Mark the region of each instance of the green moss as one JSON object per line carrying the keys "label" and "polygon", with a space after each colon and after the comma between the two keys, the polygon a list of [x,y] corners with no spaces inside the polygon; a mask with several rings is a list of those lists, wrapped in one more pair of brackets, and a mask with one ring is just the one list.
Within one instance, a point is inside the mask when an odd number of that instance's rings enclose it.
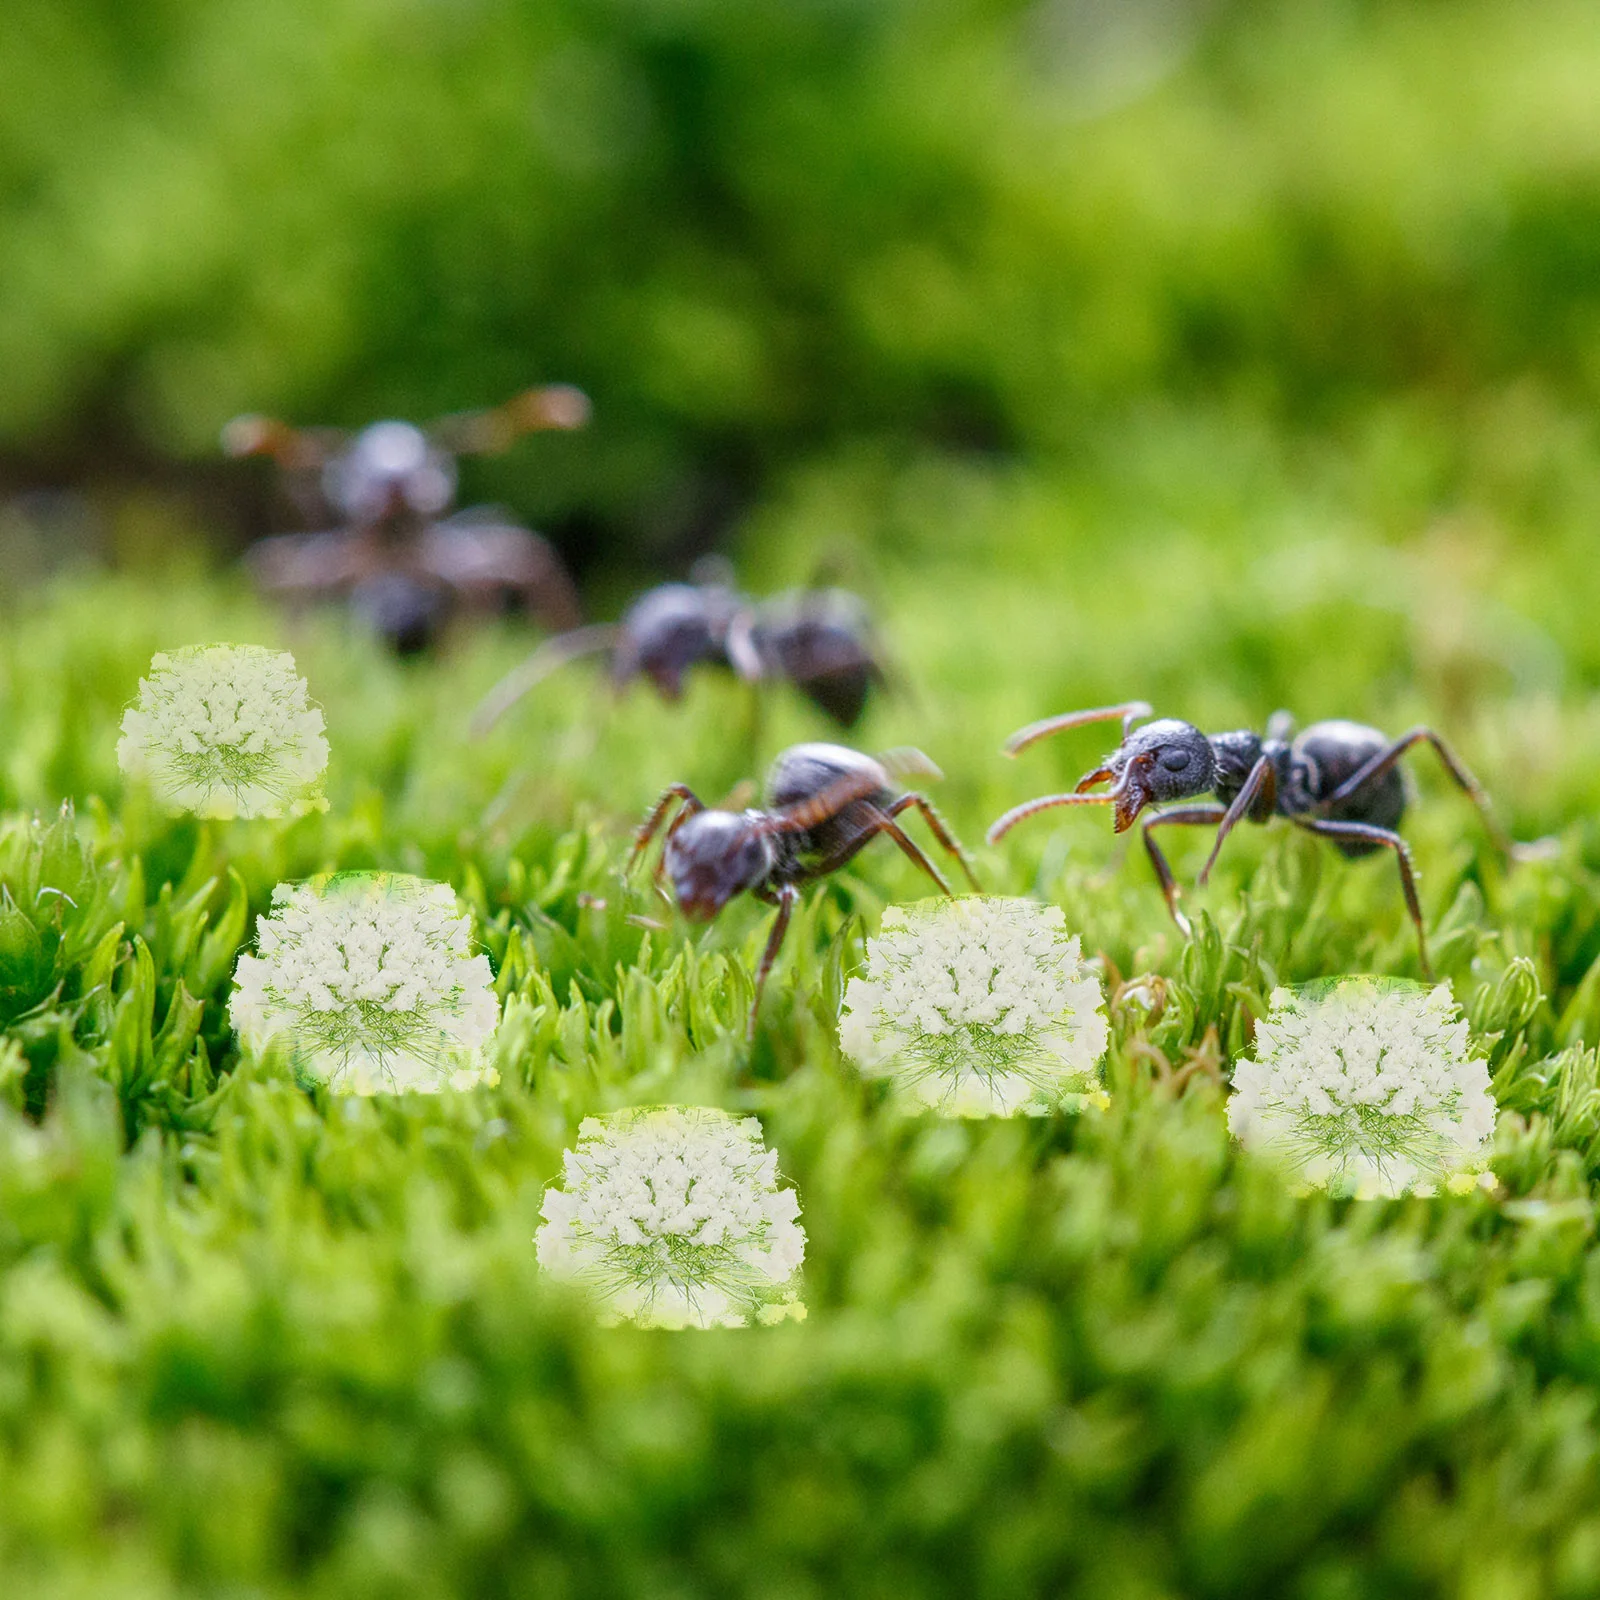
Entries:
{"label": "green moss", "polygon": [[[598,720],[582,677],[551,685],[484,745],[464,742],[462,713],[522,646],[495,636],[432,667],[402,669],[329,631],[295,643],[331,727],[330,812],[289,822],[203,824],[156,815],[118,785],[115,718],[154,647],[192,637],[278,639],[277,624],[226,591],[99,583],[62,590],[0,644],[0,766],[14,806],[0,830],[6,1027],[0,1085],[0,1552],[19,1593],[746,1594],[1285,1594],[1454,1593],[1486,1571],[1508,1592],[1587,1594],[1600,1580],[1600,1423],[1594,1411],[1600,1320],[1591,1187],[1600,1169],[1594,824],[1575,811],[1554,858],[1502,872],[1470,809],[1420,763],[1414,839],[1436,957],[1487,1050],[1503,1115],[1493,1163],[1501,1191],[1379,1204],[1289,1195],[1278,1172],[1230,1150],[1218,1084],[1274,985],[1354,970],[1415,977],[1416,949],[1387,862],[1347,864],[1277,827],[1236,837],[1181,943],[1141,858],[1117,861],[1103,818],[1064,816],[979,856],[991,888],[1055,898],[1112,975],[1108,1113],[970,1124],[904,1114],[837,1054],[837,998],[884,903],[923,891],[894,851],[874,850],[806,900],[774,977],[753,1048],[742,1030],[768,911],[741,901],[704,931],[677,922],[646,878],[622,879],[628,828],[666,779],[685,776],[713,795],[791,738],[823,731],[795,701],[773,697],[756,747],[728,748],[741,691],[706,680],[673,712],[638,693]],[[232,965],[279,880],[345,869],[426,871],[458,886],[507,1002],[497,1086],[454,1096],[352,1102],[295,1085],[291,1063],[241,1066],[224,1015]],[[540,1200],[585,1114],[675,1099],[757,1113],[804,1210],[806,1323],[701,1335],[608,1329],[536,1268]],[[1021,587],[1004,600],[950,561],[897,571],[886,620],[920,697],[874,710],[863,745],[921,744],[948,772],[940,803],[968,840],[1004,807],[1089,765],[1097,745],[1006,764],[997,743],[1025,715],[1104,697],[1098,685],[1024,671],[1059,600]],[[1558,824],[1589,738],[1585,705],[1509,697],[1449,728],[1524,836]],[[1212,664],[1251,657],[1268,686],[1339,631],[1304,619],[1215,634]],[[1352,658],[1343,710],[1399,725],[1427,700],[1391,696],[1373,662]],[[1236,568],[1225,562],[1164,612],[1180,635],[1200,613],[1230,617]],[[1209,721],[1248,713],[1208,679],[1167,704]],[[1537,714],[1567,751],[1524,772],[1515,728]],[[1203,858],[1200,839],[1174,848],[1185,879]],[[49,822],[63,778],[76,814]],[[1109,638],[1126,614],[1084,623]],[[115,616],[112,641],[81,624]]]}

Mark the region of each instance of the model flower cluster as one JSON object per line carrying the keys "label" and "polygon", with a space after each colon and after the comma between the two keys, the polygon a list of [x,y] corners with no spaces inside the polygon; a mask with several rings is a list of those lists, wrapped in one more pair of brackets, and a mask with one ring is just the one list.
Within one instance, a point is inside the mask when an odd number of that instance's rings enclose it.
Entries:
{"label": "model flower cluster", "polygon": [[1096,1071],[1109,1037],[1098,976],[1084,962],[1078,938],[1066,932],[1062,910],[1019,899],[973,897],[887,908],[879,936],[868,942],[865,972],[846,986],[840,1044],[868,1075],[889,1077],[924,1104],[952,1115],[1006,1115],[1077,1107],[1088,1097],[1104,1100]]}
{"label": "model flower cluster", "polygon": [[624,1112],[580,1124],[578,1149],[565,1153],[562,1185],[546,1190],[536,1242],[540,1264],[556,1276],[585,1285],[599,1300],[605,1320],[669,1328],[739,1326],[805,1315],[796,1293],[805,1240],[794,1190],[779,1187],[775,1152],[764,1148],[759,1123],[703,1107],[663,1107]]}
{"label": "model flower cluster", "polygon": [[124,773],[148,780],[162,801],[174,809],[211,817],[271,817],[327,808],[320,789],[329,756],[321,711],[307,700],[307,687],[289,654],[258,647],[220,644],[155,655],[148,676],[141,679],[136,703],[124,715],[117,757]]}
{"label": "model flower cluster", "polygon": [[1256,1029],[1256,1059],[1237,1062],[1228,1109],[1230,1128],[1243,1143],[1279,1153],[1307,1185],[1366,1196],[1432,1193],[1442,1184],[1457,1187],[1486,1164],[1496,1111],[1484,1062],[1468,1055],[1468,1028],[1445,985],[1431,989],[1395,981],[1345,979],[1297,992],[1274,990],[1271,1013]]}
{"label": "model flower cluster", "polygon": [[230,1021],[247,1046],[258,1051],[281,1042],[297,1070],[339,1092],[422,1091],[467,1087],[492,1075],[483,1054],[498,1022],[498,1007],[487,957],[470,949],[470,924],[448,886],[402,875],[351,873],[299,885],[282,884],[274,891],[272,912],[258,926],[255,954],[240,955]]}

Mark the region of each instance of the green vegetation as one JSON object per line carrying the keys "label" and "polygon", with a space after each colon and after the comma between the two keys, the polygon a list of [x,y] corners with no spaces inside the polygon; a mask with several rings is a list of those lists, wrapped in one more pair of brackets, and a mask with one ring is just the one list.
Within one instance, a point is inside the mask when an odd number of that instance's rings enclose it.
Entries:
{"label": "green vegetation", "polygon": [[[248,406],[346,422],[489,402],[536,377],[582,382],[597,402],[590,435],[529,443],[467,485],[602,544],[590,599],[603,616],[637,573],[727,520],[742,580],[761,591],[833,571],[874,598],[908,688],[872,709],[862,746],[920,745],[946,772],[938,803],[970,845],[1007,805],[1075,778],[1105,747],[1104,729],[1001,759],[1001,738],[1038,714],[1139,696],[1211,728],[1261,724],[1273,710],[1440,728],[1482,778],[1517,837],[1556,836],[1551,858],[1504,870],[1472,810],[1421,752],[1409,818],[1436,965],[1469,1016],[1501,1107],[1493,1192],[1372,1204],[1299,1197],[1227,1139],[1224,1085],[1272,986],[1349,972],[1419,975],[1392,863],[1351,863],[1287,828],[1240,829],[1178,938],[1143,859],[1098,813],[1044,816],[977,856],[990,888],[1056,902],[1108,975],[1110,1111],[989,1123],[900,1116],[838,1056],[837,999],[885,904],[924,892],[906,861],[879,845],[806,898],[748,1048],[743,1024],[768,911],[743,901],[702,932],[619,875],[628,827],[671,779],[720,799],[820,725],[797,699],[699,679],[681,707],[606,698],[584,667],[546,685],[480,746],[465,742],[466,711],[531,642],[508,625],[406,666],[324,618],[296,631],[188,556],[14,590],[0,516],[0,1590],[12,1598],[926,1596],[1576,1598],[1600,1594],[1600,649],[1599,612],[1600,14],[1581,3],[1127,5],[1176,29],[1144,51],[1095,35],[1088,5],[603,3],[8,0],[0,70],[0,448],[78,482],[102,460],[206,459],[221,419]],[[277,882],[340,869],[413,871],[452,883],[470,907],[505,1001],[498,1087],[436,1098],[329,1100],[270,1064],[241,1065],[225,1012],[232,970]],[[540,1199],[585,1114],[669,1100],[756,1114],[803,1206],[805,1323],[692,1335],[603,1329],[535,1265]],[[123,785],[117,723],[154,651],[218,639],[291,648],[328,720],[330,811],[279,824],[168,819]],[[117,553],[184,537],[142,501],[109,513]],[[1172,843],[1186,884],[1205,857],[1199,837]]]}
{"label": "green vegetation", "polygon": [[[993,886],[1052,897],[1111,965],[1113,1109],[1102,1116],[983,1125],[900,1118],[838,1056],[834,1015],[843,979],[887,898],[923,893],[906,863],[879,848],[808,903],[779,966],[753,1051],[741,1037],[766,912],[745,902],[696,938],[618,871],[629,824],[672,776],[721,794],[791,738],[823,732],[796,701],[775,695],[753,744],[743,690],[703,679],[676,712],[640,692],[612,709],[581,672],[547,686],[482,747],[463,743],[461,712],[523,648],[508,631],[423,668],[398,666],[329,625],[292,639],[228,589],[100,579],[67,587],[13,621],[0,660],[5,1110],[0,1116],[0,1554],[14,1594],[924,1594],[1591,1594],[1600,1583],[1593,1178],[1600,1172],[1600,842],[1581,802],[1596,786],[1592,723],[1578,694],[1512,686],[1449,726],[1525,836],[1562,822],[1560,857],[1502,872],[1471,810],[1420,760],[1415,839],[1435,951],[1495,1068],[1502,1194],[1387,1204],[1290,1199],[1277,1175],[1229,1152],[1219,1081],[1272,983],[1361,970],[1416,975],[1414,946],[1388,862],[1349,865],[1287,830],[1251,830],[1229,845],[1192,948],[1176,939],[1143,859],[1119,850],[1099,814],[1038,823],[979,858]],[[1434,715],[1429,686],[1503,670],[1463,638],[1427,656],[1422,612],[1371,599],[1268,605],[1318,553],[1297,544],[1216,565],[1179,534],[1144,546],[1145,600],[1114,552],[1031,588],[986,560],[894,558],[890,623],[915,691],[874,711],[864,745],[919,741],[950,773],[939,799],[968,840],[1005,804],[1088,765],[1102,738],[1004,763],[997,741],[1026,714],[1139,687],[1206,719],[1259,715],[1299,680],[1305,714]],[[436,1099],[362,1103],[306,1097],[286,1071],[238,1068],[224,1013],[232,962],[276,881],[336,868],[398,868],[448,878],[473,905],[507,1005],[499,1088]],[[535,1269],[539,1201],[583,1114],[675,1098],[760,1114],[808,1228],[805,1325],[696,1336],[601,1330]],[[123,790],[114,763],[116,721],[153,649],[215,636],[291,643],[329,720],[331,811],[282,824],[169,821]],[[1015,485],[962,477],[940,493],[996,549],[1029,521]],[[1493,618],[1511,562],[1448,592]],[[1345,547],[1345,572],[1405,560],[1374,540]],[[781,544],[800,561],[812,514],[797,500]],[[1394,663],[1416,664],[1415,691],[1393,693]],[[927,495],[913,468],[881,491]]]}

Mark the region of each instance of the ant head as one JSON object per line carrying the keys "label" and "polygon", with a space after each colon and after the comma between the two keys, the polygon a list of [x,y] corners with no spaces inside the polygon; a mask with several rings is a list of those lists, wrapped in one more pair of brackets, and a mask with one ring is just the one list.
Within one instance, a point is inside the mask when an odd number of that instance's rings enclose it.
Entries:
{"label": "ant head", "polygon": [[406,422],[386,421],[370,425],[355,437],[348,449],[328,463],[324,473],[324,488],[330,500],[354,523],[370,523],[407,512],[427,518],[446,510],[455,493],[457,474],[453,458],[434,444],[422,430]]}
{"label": "ant head", "polygon": [[777,855],[773,836],[762,827],[761,813],[705,810],[688,817],[672,834],[666,845],[664,861],[679,907],[691,920],[709,921],[735,896],[758,885],[771,871]]}
{"label": "ant head", "polygon": [[1107,797],[1113,800],[1116,832],[1126,831],[1146,806],[1191,797],[1211,791],[1215,780],[1215,757],[1208,737],[1191,724],[1174,719],[1161,719],[1134,730],[1104,765],[1084,777],[1076,787],[1079,794],[1107,779],[1112,783]]}

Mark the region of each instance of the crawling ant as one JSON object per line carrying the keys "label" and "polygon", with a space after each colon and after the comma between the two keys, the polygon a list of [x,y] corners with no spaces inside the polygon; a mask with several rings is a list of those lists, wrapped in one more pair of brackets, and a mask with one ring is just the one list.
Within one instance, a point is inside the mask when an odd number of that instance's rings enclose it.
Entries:
{"label": "crawling ant", "polygon": [[[1187,937],[1192,929],[1178,906],[1179,892],[1168,863],[1152,834],[1164,825],[1216,825],[1216,840],[1197,882],[1204,886],[1227,836],[1242,819],[1263,824],[1278,815],[1331,842],[1347,858],[1358,858],[1385,848],[1393,850],[1407,907],[1416,930],[1422,970],[1432,976],[1410,850],[1396,830],[1409,798],[1398,760],[1418,743],[1432,744],[1450,776],[1475,804],[1496,847],[1509,859],[1522,859],[1538,847],[1515,845],[1496,821],[1486,792],[1436,732],[1420,726],[1391,741],[1375,729],[1344,720],[1317,722],[1295,734],[1292,718],[1281,712],[1271,720],[1264,739],[1248,729],[1208,736],[1187,722],[1165,718],[1134,727],[1152,714],[1150,705],[1140,702],[1050,717],[1021,729],[1004,746],[1012,757],[1044,737],[1086,724],[1121,719],[1122,744],[1068,793],[1043,796],[1017,806],[996,820],[986,835],[992,844],[1025,818],[1060,805],[1111,804],[1116,832],[1128,830],[1146,806],[1215,794],[1215,803],[1180,806],[1149,814],[1141,827],[1143,840],[1173,919]],[[1106,782],[1108,790],[1087,792]]]}
{"label": "crawling ant", "polygon": [[797,590],[773,596],[756,606],[749,634],[764,677],[785,679],[842,728],[853,727],[863,714],[870,690],[886,682],[886,674],[868,610],[859,597],[837,588]]}
{"label": "crawling ant", "polygon": [[866,607],[855,595],[836,589],[794,591],[758,603],[721,580],[658,585],[635,600],[617,624],[590,624],[547,641],[488,693],[474,717],[473,731],[480,736],[552,671],[583,655],[607,653],[610,680],[618,690],[642,676],[669,702],[681,698],[685,674],[696,666],[712,666],[729,670],[748,683],[785,679],[843,728],[851,727],[861,718],[870,689],[886,677]]}
{"label": "crawling ant", "polygon": [[841,869],[874,837],[884,833],[947,895],[953,893],[947,880],[896,819],[909,808],[920,811],[937,841],[959,864],[975,891],[979,887],[968,857],[930,801],[921,792],[896,790],[893,775],[940,776],[937,768],[917,750],[892,751],[875,758],[833,743],[807,743],[788,748],[777,757],[767,778],[762,807],[738,812],[709,808],[684,784],[669,785],[637,831],[628,866],[632,869],[656,835],[665,828],[664,848],[656,873],[669,876],[678,907],[693,921],[711,921],[736,895],[747,891],[778,910],[757,973],[746,1038],[753,1037],[762,991],[785,934],[802,885]]}
{"label": "crawling ant", "polygon": [[337,596],[404,655],[427,649],[453,611],[494,613],[519,604],[550,628],[571,628],[580,616],[574,587],[551,544],[494,509],[480,506],[445,516],[456,494],[458,455],[502,453],[526,432],[583,427],[589,416],[589,401],[578,389],[560,385],[528,390],[500,407],[446,417],[424,429],[400,420],[379,421],[352,435],[333,429],[300,429],[257,415],[235,418],[223,431],[223,447],[231,457],[268,456],[278,465],[292,494],[307,509],[339,518],[335,531],[279,535],[258,541],[246,556],[257,583],[265,591],[297,602]]}

